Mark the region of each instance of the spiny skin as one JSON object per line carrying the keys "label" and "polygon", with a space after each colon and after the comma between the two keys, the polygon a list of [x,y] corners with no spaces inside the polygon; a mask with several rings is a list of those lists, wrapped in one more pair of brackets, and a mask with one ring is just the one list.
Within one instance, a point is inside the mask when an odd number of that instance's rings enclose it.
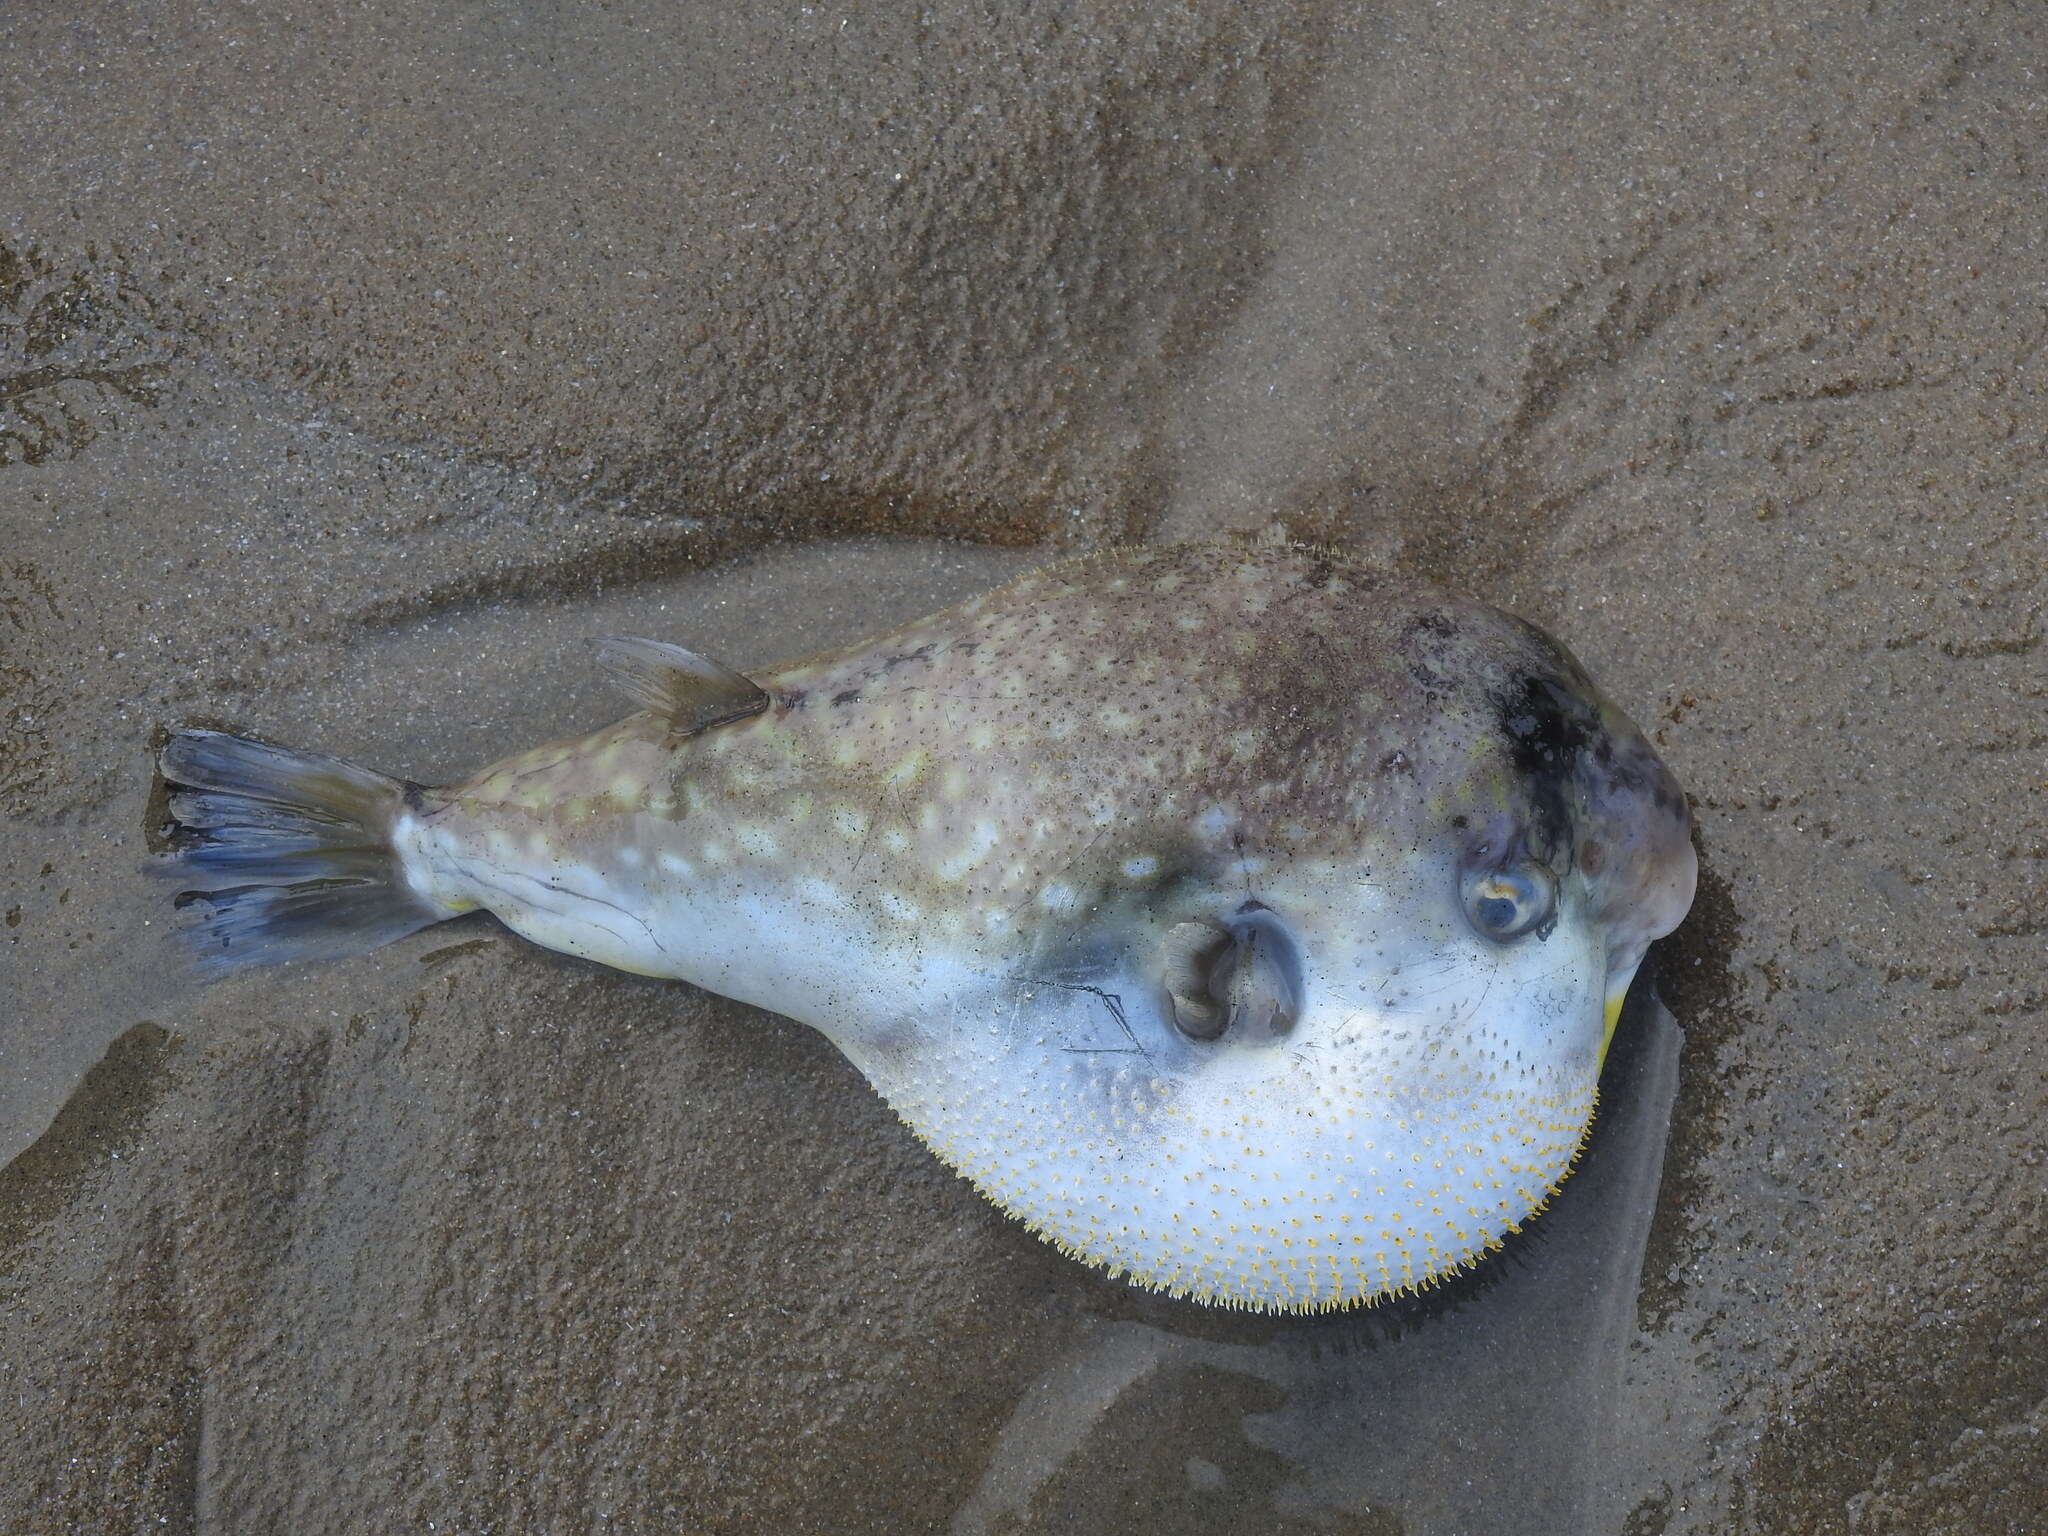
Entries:
{"label": "spiny skin", "polygon": [[[1565,1176],[1587,1127],[1612,1017],[1647,944],[1684,916],[1694,878],[1684,797],[1647,744],[1557,643],[1510,615],[1319,552],[1228,542],[1123,552],[1051,568],[878,640],[759,677],[772,702],[762,714],[678,740],[664,717],[643,711],[591,736],[513,757],[430,797],[399,828],[407,879],[444,912],[484,906],[536,941],[636,972],[685,979],[813,1024],[836,1042],[935,1151],[1009,1212],[1078,1257],[1201,1301],[1279,1311],[1339,1307],[1424,1284],[1473,1259],[1534,1211]],[[1279,934],[1300,993],[1290,1028],[1196,1040],[1175,1025],[1170,932],[1257,921]],[[1554,920],[1511,941],[1484,936],[1468,916],[1459,872],[1505,848],[1556,891]]]}

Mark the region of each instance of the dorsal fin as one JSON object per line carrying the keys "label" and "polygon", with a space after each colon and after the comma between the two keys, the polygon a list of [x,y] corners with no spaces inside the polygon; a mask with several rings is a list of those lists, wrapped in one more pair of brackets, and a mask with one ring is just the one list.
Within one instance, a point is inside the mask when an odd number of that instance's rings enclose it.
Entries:
{"label": "dorsal fin", "polygon": [[764,711],[771,703],[769,694],[747,677],[719,663],[671,644],[638,637],[612,636],[596,640],[598,660],[624,692],[642,706],[667,717],[675,734],[687,736]]}

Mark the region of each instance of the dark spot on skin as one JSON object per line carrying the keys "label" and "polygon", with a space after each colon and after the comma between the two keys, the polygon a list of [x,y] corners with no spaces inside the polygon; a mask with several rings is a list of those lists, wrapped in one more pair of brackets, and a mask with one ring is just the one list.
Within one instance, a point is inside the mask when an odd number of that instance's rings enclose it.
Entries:
{"label": "dark spot on skin", "polygon": [[1689,819],[1690,812],[1675,778],[1660,761],[1646,755],[1646,761],[1639,765],[1637,775],[1648,780],[1652,802],[1660,812],[1676,818]]}
{"label": "dark spot on skin", "polygon": [[909,652],[886,657],[881,660],[879,670],[884,673],[892,671],[913,661],[924,661],[929,659],[935,647],[930,642]]}
{"label": "dark spot on skin", "polygon": [[1530,675],[1511,682],[1500,699],[1500,724],[1509,741],[1511,760],[1518,769],[1531,773],[1573,762],[1593,742],[1597,721],[1589,704],[1550,678]]}
{"label": "dark spot on skin", "polygon": [[1580,782],[1585,802],[1597,812],[1609,810],[1628,800],[1651,807],[1658,813],[1683,825],[1691,819],[1675,779],[1646,742],[1632,732],[1616,736],[1603,727],[1592,744]]}
{"label": "dark spot on skin", "polygon": [[1398,749],[1387,753],[1379,762],[1378,769],[1382,774],[1403,773],[1413,777],[1413,769],[1404,753]]}
{"label": "dark spot on skin", "polygon": [[1594,705],[1581,693],[1555,678],[1527,673],[1509,681],[1493,700],[1509,760],[1526,787],[1530,804],[1529,840],[1533,854],[1560,872],[1570,866],[1573,842],[1572,783],[1581,759],[1593,743],[1604,736]]}
{"label": "dark spot on skin", "polygon": [[861,696],[860,690],[856,688],[843,691],[834,695],[830,701],[834,706],[843,706],[858,702]]}
{"label": "dark spot on skin", "polygon": [[416,783],[407,781],[402,784],[401,793],[402,802],[409,811],[421,814],[425,809],[425,798],[423,787]]}
{"label": "dark spot on skin", "polygon": [[1458,669],[1449,654],[1450,644],[1460,633],[1455,618],[1441,610],[1433,609],[1409,619],[1400,636],[1402,649],[1410,656],[1410,674],[1425,693],[1425,703],[1433,707],[1436,703],[1435,690],[1450,687]]}
{"label": "dark spot on skin", "polygon": [[803,689],[792,689],[779,694],[777,702],[782,711],[791,711],[801,709],[808,700],[808,691]]}

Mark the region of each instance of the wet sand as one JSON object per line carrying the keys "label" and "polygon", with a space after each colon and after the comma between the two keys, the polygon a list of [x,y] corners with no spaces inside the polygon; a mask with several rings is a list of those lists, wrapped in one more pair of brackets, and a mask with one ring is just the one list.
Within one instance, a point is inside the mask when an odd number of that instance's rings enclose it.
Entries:
{"label": "wet sand", "polygon": [[[377,5],[283,21],[260,10],[28,3],[0,32],[0,1159],[0,1530],[1447,1531],[1499,1509],[1504,1478],[1532,1486],[1522,1511],[1600,1531],[2024,1531],[2047,1477],[2048,777],[2047,29],[2035,8],[1325,6],[943,10]],[[1314,1323],[1206,1315],[1094,1277],[1007,1224],[925,1154],[825,1042],[776,1017],[541,954],[474,920],[347,962],[192,988],[168,964],[164,886],[148,875],[153,732],[212,722],[430,779],[611,713],[581,637],[634,629],[758,665],[928,610],[1062,551],[1278,522],[1499,601],[1557,632],[1648,728],[1697,802],[1705,879],[1695,914],[1652,964],[1682,1038],[1664,1147],[1652,1013],[1585,1181],[1494,1270],[1424,1304]],[[1577,1458],[1547,1474],[1524,1455],[1536,1419],[1588,1426]],[[1499,1368],[1471,1338],[1522,1340]]]}

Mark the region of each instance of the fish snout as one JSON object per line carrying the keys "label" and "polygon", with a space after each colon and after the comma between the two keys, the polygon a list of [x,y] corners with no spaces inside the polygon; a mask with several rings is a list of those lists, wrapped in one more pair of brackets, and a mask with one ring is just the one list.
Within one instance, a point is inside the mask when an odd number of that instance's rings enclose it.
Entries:
{"label": "fish snout", "polygon": [[1650,943],[1675,929],[1690,909],[1697,883],[1697,859],[1692,842],[1692,815],[1680,783],[1636,727],[1624,720],[1611,725],[1599,747],[1588,753],[1582,771],[1582,810],[1576,861],[1587,887],[1589,911],[1607,929],[1611,973],[1619,977],[1634,971]]}

